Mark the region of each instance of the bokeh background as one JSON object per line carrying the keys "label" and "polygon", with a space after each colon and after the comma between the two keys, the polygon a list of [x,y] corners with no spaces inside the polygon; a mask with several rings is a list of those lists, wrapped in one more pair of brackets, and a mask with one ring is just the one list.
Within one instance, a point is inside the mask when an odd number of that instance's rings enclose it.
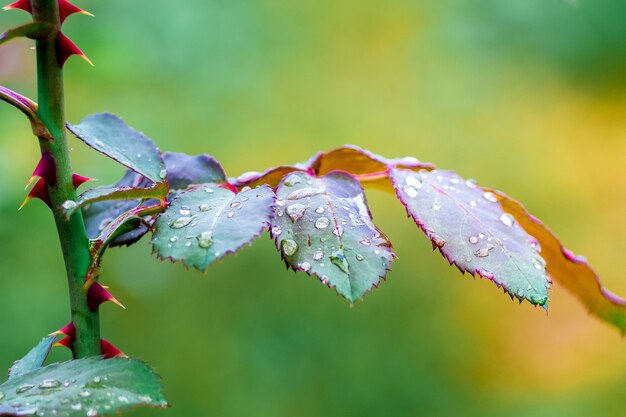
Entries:
{"label": "bokeh background", "polygon": [[[611,290],[626,296],[624,265],[626,240],[626,2],[613,0],[448,0],[430,1],[150,0],[79,1],[97,17],[72,16],[64,30],[95,62],[94,69],[75,57],[66,64],[67,116],[72,123],[95,111],[111,110],[155,140],[162,149],[212,154],[221,161],[229,175],[305,160],[316,151],[351,143],[390,157],[413,155],[510,193],[546,222],[576,253],[588,256]],[[110,250],[105,260],[104,279],[128,310],[105,306],[102,312],[103,335],[129,354],[149,361],[161,373],[173,409],[132,411],[133,416],[361,416],[497,416],[522,417],[626,415],[626,342],[615,330],[593,318],[560,287],[553,288],[549,313],[512,301],[489,282],[461,275],[430,249],[429,241],[416,229],[394,197],[372,189],[368,196],[376,223],[390,236],[399,257],[387,281],[352,308],[316,280],[285,270],[267,235],[203,274],[151,258],[147,239],[127,250]],[[37,161],[38,147],[23,116],[0,104],[0,366],[7,367],[46,334],[68,322],[67,291],[56,233],[48,210],[37,201],[16,212],[25,194],[23,187]],[[26,40],[0,47],[0,83],[35,98],[34,53]],[[106,184],[115,181],[124,170],[73,139],[75,169]],[[0,13],[1,28],[28,21],[25,12]],[[52,359],[68,359],[69,354],[56,348]]]}

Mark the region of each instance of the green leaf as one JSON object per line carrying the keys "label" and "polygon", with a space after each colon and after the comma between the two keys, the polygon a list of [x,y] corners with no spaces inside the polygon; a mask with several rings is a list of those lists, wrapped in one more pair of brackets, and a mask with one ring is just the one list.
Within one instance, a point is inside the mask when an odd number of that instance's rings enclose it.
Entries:
{"label": "green leaf", "polygon": [[472,180],[465,181],[453,172],[440,170],[415,172],[401,169],[393,169],[391,176],[398,197],[405,206],[408,214],[432,241],[434,248],[438,248],[444,257],[462,271],[488,278],[520,300],[527,299],[533,304],[547,307],[549,282],[546,272],[545,262],[534,246],[535,240],[524,231],[512,217],[504,212],[494,193],[479,188]]}
{"label": "green leaf", "polygon": [[324,283],[352,302],[360,298],[373,287],[378,286],[380,278],[384,278],[394,257],[390,243],[382,232],[373,225],[363,190],[357,179],[350,175],[342,172],[332,172],[321,178],[316,178],[304,172],[295,172],[288,175],[277,188],[277,208],[271,231],[277,246],[288,266],[295,270],[300,270],[317,277]]}
{"label": "green leaf", "polygon": [[62,210],[68,218],[77,210],[87,205],[102,201],[117,200],[130,200],[153,199],[164,200],[168,192],[168,185],[164,182],[154,184],[148,188],[121,186],[110,186],[98,187],[90,189],[81,194],[75,202],[70,200],[66,201],[62,206]]}
{"label": "green leaf", "polygon": [[163,182],[166,177],[165,165],[160,151],[153,142],[141,133],[129,127],[118,117],[109,113],[98,113],[85,118],[77,125],[67,125],[69,130],[78,138],[94,149],[106,155],[150,180],[155,183]]}
{"label": "green leaf", "polygon": [[92,357],[61,363],[56,363],[12,379],[0,386],[0,413],[6,415],[30,415],[68,417],[100,416],[107,415],[139,406],[164,407],[168,405],[161,392],[160,379],[148,365],[138,360],[118,357],[106,360],[96,357]]}
{"label": "green leaf", "polygon": [[27,24],[13,28],[7,31],[0,34],[0,45],[13,39],[17,37],[27,37],[33,39],[41,37],[45,37],[54,28],[51,24],[32,22]]}
{"label": "green leaf", "polygon": [[152,240],[153,250],[160,259],[169,259],[173,261],[182,261],[185,265],[205,271],[212,262],[238,250],[246,244],[250,244],[267,229],[274,212],[274,194],[270,188],[266,186],[246,190],[236,193],[229,188],[210,184],[197,187],[184,192],[171,202],[167,210],[159,216],[154,224],[155,231]]}
{"label": "green leaf", "polygon": [[9,371],[9,380],[11,380],[40,368],[43,364],[49,353],[56,338],[56,336],[48,336],[32,349],[22,358],[13,364]]}
{"label": "green leaf", "polygon": [[183,189],[195,184],[195,185],[211,183],[223,183],[227,181],[226,175],[222,167],[217,160],[209,155],[204,154],[192,156],[182,153],[168,152],[164,155],[164,159],[167,172],[167,181],[171,189],[176,190]]}

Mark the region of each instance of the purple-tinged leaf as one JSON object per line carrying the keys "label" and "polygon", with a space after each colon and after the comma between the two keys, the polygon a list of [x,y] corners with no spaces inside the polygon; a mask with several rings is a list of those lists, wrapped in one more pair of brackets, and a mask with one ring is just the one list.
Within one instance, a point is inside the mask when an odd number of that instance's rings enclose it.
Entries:
{"label": "purple-tinged leaf", "polygon": [[236,252],[244,246],[250,244],[267,229],[274,212],[275,195],[269,187],[264,186],[235,193],[229,188],[211,184],[196,187],[181,193],[170,204],[166,211],[159,216],[153,226],[155,230],[152,239],[153,251],[161,259],[169,259],[173,261],[182,261],[185,265],[205,271],[212,262],[222,258],[228,254]]}
{"label": "purple-tinged leaf", "polygon": [[155,183],[163,182],[166,177],[166,171],[163,159],[160,151],[153,142],[141,133],[129,127],[118,117],[109,113],[98,113],[85,118],[77,125],[68,125],[68,129],[78,138],[94,149],[106,155]]}
{"label": "purple-tinged leaf", "polygon": [[19,37],[27,37],[31,39],[35,39],[39,38],[44,37],[50,33],[54,26],[44,23],[31,22],[27,24],[13,28],[7,31],[0,34],[0,45],[13,39]]}
{"label": "purple-tinged leaf", "polygon": [[168,193],[168,187],[167,183],[163,182],[154,184],[150,187],[144,188],[139,187],[117,186],[110,186],[98,187],[87,190],[78,197],[76,201],[69,200],[63,203],[62,210],[68,218],[77,210],[87,205],[102,201],[117,200],[134,200],[157,199],[163,201]]}
{"label": "purple-tinged leaf", "polygon": [[227,181],[226,175],[222,167],[216,159],[211,156],[206,154],[191,156],[183,153],[167,152],[164,156],[165,165],[167,173],[167,181],[171,190],[178,190],[183,189],[195,184],[196,185],[210,183],[223,183]]}
{"label": "purple-tinged leaf", "polygon": [[277,247],[288,266],[297,271],[303,271],[318,278],[329,287],[334,287],[336,291],[352,303],[361,298],[384,278],[394,257],[390,242],[373,224],[363,190],[357,179],[343,172],[332,172],[320,178],[316,178],[305,172],[294,172],[287,175],[277,189],[277,207],[271,230]]}
{"label": "purple-tinged leaf", "polygon": [[139,406],[158,407],[168,407],[162,392],[160,378],[147,364],[135,359],[116,357],[104,360],[100,357],[90,357],[61,363],[55,363],[12,379],[0,385],[0,414],[14,416],[49,416],[54,415],[68,417],[103,416],[113,414]]}
{"label": "purple-tinged leaf", "polygon": [[42,366],[48,355],[57,336],[49,336],[45,338],[33,348],[22,358],[14,363],[9,370],[9,380],[16,378],[40,368]]}
{"label": "purple-tinged leaf", "polygon": [[563,286],[581,302],[587,308],[590,313],[620,329],[622,333],[626,332],[626,300],[613,294],[603,287],[599,277],[585,258],[577,256],[564,247],[556,235],[538,219],[527,212],[524,206],[519,202],[498,191],[492,190],[497,196],[505,212],[513,216],[524,230],[536,240],[536,245],[547,264],[547,270],[550,277],[559,285]]}
{"label": "purple-tinged leaf", "polygon": [[38,107],[35,102],[5,87],[0,86],[0,99],[12,105],[25,114],[29,119],[33,133],[36,136],[50,141],[54,140],[53,136],[38,115]]}
{"label": "purple-tinged leaf", "polygon": [[433,244],[451,264],[455,264],[461,271],[487,278],[520,300],[527,299],[533,304],[547,307],[549,282],[544,261],[533,245],[534,240],[517,223],[512,217],[504,212],[494,193],[479,188],[473,181],[466,181],[451,171],[436,170],[415,172],[401,169],[393,169],[391,176],[398,197],[405,206],[408,214],[431,240]]}

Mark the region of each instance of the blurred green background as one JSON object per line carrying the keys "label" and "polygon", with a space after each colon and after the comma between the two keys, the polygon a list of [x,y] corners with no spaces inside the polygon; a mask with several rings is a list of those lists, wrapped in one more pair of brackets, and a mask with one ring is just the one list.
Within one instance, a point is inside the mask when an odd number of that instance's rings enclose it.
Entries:
{"label": "blurred green background", "polygon": [[[304,160],[316,151],[352,143],[389,157],[412,155],[510,193],[546,222],[577,253],[587,255],[611,290],[626,296],[623,262],[626,244],[626,2],[613,0],[443,0],[436,1],[190,0],[111,0],[78,2],[97,17],[72,16],[65,24],[65,31],[95,63],[95,69],[74,57],[66,64],[67,114],[71,123],[95,111],[111,110],[156,141],[161,149],[213,154],[231,175]],[[399,258],[385,283],[352,308],[316,280],[285,270],[267,235],[203,275],[153,258],[146,240],[127,250],[110,250],[105,260],[103,280],[128,309],[102,308],[103,335],[129,354],[149,361],[162,376],[173,409],[132,411],[134,416],[511,416],[626,416],[626,346],[617,331],[587,315],[583,307],[557,286],[551,293],[550,313],[511,301],[487,281],[462,276],[435,253],[392,196],[373,190],[368,195],[376,223],[392,240]],[[67,323],[69,315],[63,265],[51,215],[36,201],[18,213],[24,185],[37,161],[38,148],[24,117],[5,105],[0,105],[0,366],[7,367],[46,334]],[[34,97],[34,53],[26,40],[0,47],[0,83]],[[122,174],[123,169],[73,140],[75,169],[108,185]],[[28,21],[25,12],[0,13],[1,28]],[[55,348],[53,359],[69,359],[68,353]]]}

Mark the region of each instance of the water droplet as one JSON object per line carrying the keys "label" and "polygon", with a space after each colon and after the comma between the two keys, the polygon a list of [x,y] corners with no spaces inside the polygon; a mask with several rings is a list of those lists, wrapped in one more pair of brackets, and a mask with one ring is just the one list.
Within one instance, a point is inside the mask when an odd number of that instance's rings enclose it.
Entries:
{"label": "water droplet", "polygon": [[177,235],[172,237],[168,240],[173,243],[177,241],[178,239]]}
{"label": "water droplet", "polygon": [[533,260],[533,264],[535,268],[535,269],[539,270],[543,269],[543,265],[539,262],[537,260]]}
{"label": "water droplet", "polygon": [[482,239],[485,237],[485,234],[481,233],[480,232],[478,236],[481,240]]}
{"label": "water droplet", "polygon": [[412,188],[418,189],[422,187],[423,186],[422,181],[421,181],[417,178],[413,176],[409,176],[405,179],[405,183],[409,186],[414,187]]}
{"label": "water droplet", "polygon": [[374,250],[374,254],[379,255],[380,254],[380,250],[376,249]]}
{"label": "water droplet", "polygon": [[162,179],[165,179],[167,175],[167,171],[166,169],[162,169],[159,173],[159,177]]}
{"label": "water droplet", "polygon": [[181,206],[179,213],[184,216],[187,216],[191,214],[191,209],[187,206]]}
{"label": "water droplet", "polygon": [[500,220],[505,226],[512,227],[513,223],[513,219],[512,216],[506,213],[505,213],[501,215]]}
{"label": "water droplet", "polygon": [[323,214],[325,210],[324,207],[321,206],[317,208],[316,207],[315,212],[319,214]]}
{"label": "water droplet", "polygon": [[472,244],[477,244],[479,240],[479,238],[475,236],[470,236],[469,238],[469,242]]}
{"label": "water droplet", "polygon": [[196,237],[198,241],[198,246],[202,248],[206,248],[210,247],[213,242],[212,238],[213,236],[212,232],[208,231],[206,231],[201,233]]}
{"label": "water droplet", "polygon": [[34,388],[34,385],[30,384],[24,384],[15,389],[16,394],[20,394]]}
{"label": "water droplet", "polygon": [[137,158],[141,158],[142,154],[141,156],[141,153],[138,153],[136,154]]}
{"label": "water droplet", "polygon": [[476,180],[472,179],[467,179],[465,182],[466,186],[473,189],[478,187],[477,186]]}
{"label": "water droplet", "polygon": [[433,205],[432,208],[435,211],[439,211],[441,209],[442,205],[437,203]]}
{"label": "water droplet", "polygon": [[98,414],[97,410],[92,408],[91,408],[89,409],[88,409],[86,414],[87,416],[88,417],[96,417]]}
{"label": "water droplet", "polygon": [[516,293],[516,296],[520,299],[524,298],[524,293],[523,289],[519,288]]}
{"label": "water droplet", "polygon": [[294,185],[299,184],[301,181],[300,177],[298,176],[299,175],[293,174],[286,178],[284,185],[290,187]]}
{"label": "water droplet", "polygon": [[322,251],[315,251],[313,255],[313,259],[316,261],[318,261],[322,259],[324,255]]}
{"label": "water droplet", "polygon": [[101,148],[104,147],[104,143],[101,141],[97,139],[94,142],[94,143],[96,146]]}
{"label": "water droplet", "polygon": [[318,229],[323,229],[327,227],[330,223],[329,219],[325,217],[321,217],[317,219],[315,223],[315,227]]}
{"label": "water droplet", "polygon": [[302,218],[307,208],[305,205],[296,203],[291,205],[286,208],[286,211],[288,215],[292,220],[294,222],[298,221],[301,217]]}
{"label": "water droplet", "polygon": [[349,265],[345,257],[343,250],[338,250],[333,252],[330,256],[330,260],[332,264],[339,268],[342,272],[347,273],[345,274],[349,273]]}
{"label": "water droplet", "polygon": [[311,188],[302,188],[297,190],[296,190],[289,194],[287,197],[288,200],[296,200],[304,198],[313,196],[321,193],[321,189]]}
{"label": "water droplet", "polygon": [[274,225],[271,230],[273,236],[278,236],[282,233],[282,229],[278,225]]}
{"label": "water droplet", "polygon": [[60,381],[52,379],[47,379],[38,385],[39,390],[40,389],[51,389],[60,387],[62,385]]}
{"label": "water droplet", "polygon": [[466,259],[465,257],[465,261],[469,263],[470,261],[471,263],[472,259],[471,257],[467,257]]}
{"label": "water droplet", "polygon": [[66,201],[62,203],[62,208],[67,211],[75,209],[78,205],[75,201],[71,200],[66,200]]}
{"label": "water droplet", "polygon": [[231,203],[230,207],[232,208],[236,208],[240,206],[242,204],[239,202],[235,202]]}
{"label": "water droplet", "polygon": [[328,277],[324,275],[320,279],[323,284],[326,285],[328,284]]}
{"label": "water droplet", "polygon": [[531,295],[530,299],[533,304],[537,304],[541,306],[545,305],[547,303],[548,299],[548,297],[544,295],[545,296],[541,296],[533,294],[534,295]]}
{"label": "water droplet", "polygon": [[193,219],[192,217],[179,217],[170,224],[170,227],[174,229],[179,229],[184,227],[190,224]]}
{"label": "water droplet", "polygon": [[533,239],[529,241],[532,248],[536,251],[540,253],[541,251],[541,247],[538,241],[534,239]]}
{"label": "water droplet", "polygon": [[369,246],[371,245],[371,241],[369,239],[365,238],[361,240],[360,243],[365,246]]}
{"label": "water droplet", "polygon": [[186,247],[191,247],[192,245],[192,243],[190,242],[188,242],[186,243],[185,244]]}
{"label": "water droplet", "polygon": [[5,396],[6,395],[2,392],[0,392],[0,400],[2,400]]}
{"label": "water droplet", "polygon": [[298,245],[295,241],[290,239],[287,239],[282,241],[281,245],[283,254],[286,256],[291,256],[295,254],[298,250]]}
{"label": "water droplet", "polygon": [[276,200],[276,205],[282,207],[284,207],[286,205],[286,201],[281,199],[277,199],[279,200]]}
{"label": "water droplet", "polygon": [[206,212],[210,210],[210,206],[208,204],[204,203],[199,206],[199,210],[202,212]]}
{"label": "water droplet", "polygon": [[404,193],[409,197],[411,198],[415,198],[418,194],[418,192],[414,187],[410,186],[407,186],[403,188]]}
{"label": "water droplet", "polygon": [[488,191],[484,193],[483,194],[483,198],[488,201],[490,202],[494,202],[494,203],[498,201],[497,196],[493,193]]}
{"label": "water droplet", "polygon": [[80,403],[75,403],[70,406],[72,410],[78,411],[82,409],[82,404]]}
{"label": "water droplet", "polygon": [[477,257],[485,257],[489,256],[489,251],[493,249],[494,247],[494,246],[489,244],[487,247],[477,250],[474,254]]}
{"label": "water droplet", "polygon": [[100,384],[102,380],[101,377],[97,376],[93,378],[93,383],[96,384]]}
{"label": "water droplet", "polygon": [[359,254],[355,254],[357,255],[355,256],[358,262],[359,261],[363,261],[364,259],[363,255]]}
{"label": "water droplet", "polygon": [[470,206],[475,208],[476,206],[477,208],[477,204],[476,201],[472,200],[470,202]]}
{"label": "water droplet", "polygon": [[128,403],[129,401],[127,397],[123,396],[119,396],[117,397],[118,401],[119,401],[123,403]]}
{"label": "water droplet", "polygon": [[207,193],[212,193],[215,191],[211,188],[205,188],[204,192],[205,191]]}
{"label": "water droplet", "polygon": [[[343,228],[339,225],[338,225],[334,227],[332,233],[339,237],[341,237],[342,236],[344,232]],[[316,225],[317,227],[317,224]]]}
{"label": "water droplet", "polygon": [[234,215],[234,213],[232,212],[228,212],[227,215],[228,218],[232,218]]}
{"label": "water droplet", "polygon": [[310,263],[306,262],[302,262],[297,264],[297,268],[305,272],[307,272],[309,271],[311,267]]}
{"label": "water droplet", "polygon": [[458,184],[460,181],[458,177],[454,177],[450,179],[450,182],[453,184]]}
{"label": "water droplet", "polygon": [[80,396],[86,398],[91,396],[92,395],[91,391],[85,389],[80,392]]}

